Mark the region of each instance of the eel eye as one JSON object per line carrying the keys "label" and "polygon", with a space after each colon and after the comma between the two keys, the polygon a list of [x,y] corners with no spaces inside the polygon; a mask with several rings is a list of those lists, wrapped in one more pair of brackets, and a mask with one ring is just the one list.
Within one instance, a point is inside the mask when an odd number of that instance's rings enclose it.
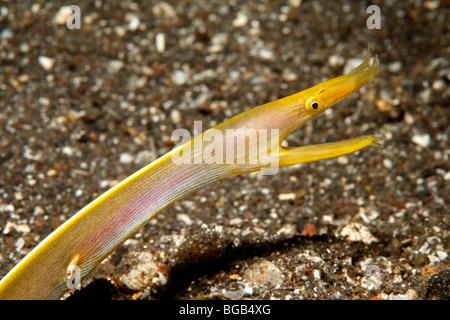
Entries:
{"label": "eel eye", "polygon": [[314,97],[310,97],[312,98],[307,99],[305,106],[307,111],[312,114],[317,112],[321,110],[322,108],[322,101],[319,99]]}

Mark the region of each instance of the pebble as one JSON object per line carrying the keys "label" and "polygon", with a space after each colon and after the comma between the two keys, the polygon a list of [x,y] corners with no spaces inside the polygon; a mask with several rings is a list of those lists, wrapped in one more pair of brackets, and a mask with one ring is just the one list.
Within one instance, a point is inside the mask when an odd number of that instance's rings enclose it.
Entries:
{"label": "pebble", "polygon": [[54,59],[44,56],[39,56],[38,59],[39,64],[46,70],[48,71],[52,69],[54,65],[55,62]]}
{"label": "pebble", "polygon": [[279,268],[273,263],[269,261],[254,262],[245,272],[243,278],[249,281],[255,285],[260,285],[265,286],[267,285],[276,287],[282,284],[284,280],[284,277]]}
{"label": "pebble", "polygon": [[249,19],[247,15],[246,14],[242,12],[238,12],[238,13],[236,17],[233,21],[232,23],[233,27],[238,28],[245,27],[243,26],[247,25]]}
{"label": "pebble", "polygon": [[8,234],[12,231],[14,230],[14,223],[13,223],[9,221],[7,221],[4,228],[3,229],[3,234]]}
{"label": "pebble", "polygon": [[439,1],[439,0],[430,1],[432,0],[428,1],[424,1],[423,3],[423,7],[429,10],[434,10],[438,8],[440,4]]}
{"label": "pebble", "polygon": [[245,294],[245,290],[229,291],[223,290],[222,292],[222,296],[229,299],[234,300],[241,300],[242,298]]}
{"label": "pebble", "polygon": [[8,8],[5,6],[1,6],[0,9],[0,17],[6,17],[8,13]]}
{"label": "pebble", "polygon": [[298,77],[296,73],[293,72],[289,69],[287,68],[283,70],[283,72],[282,76],[284,81],[288,82],[292,82],[296,80],[297,80]]}
{"label": "pebble", "polygon": [[118,60],[113,60],[108,63],[108,67],[107,67],[109,72],[111,73],[115,73],[119,71],[119,70],[123,68],[124,64],[122,61]]}
{"label": "pebble", "polygon": [[448,256],[449,255],[445,252],[440,250],[437,250],[431,254],[427,255],[428,259],[429,259],[430,263],[438,263],[445,260]]}
{"label": "pebble", "polygon": [[291,6],[296,7],[300,7],[300,6],[302,2],[302,0],[289,0],[288,3]]}
{"label": "pebble", "polygon": [[74,154],[74,151],[72,147],[68,146],[64,146],[62,150],[62,153],[70,157],[71,156]]}
{"label": "pebble", "polygon": [[404,119],[405,123],[410,125],[414,123],[415,119],[415,118],[411,113],[407,112],[406,112],[404,116]]}
{"label": "pebble", "polygon": [[160,53],[164,52],[165,50],[165,35],[162,33],[157,33],[155,36],[155,41],[156,51]]}
{"label": "pebble", "polygon": [[449,179],[450,181],[450,171],[448,171],[444,176],[444,180],[448,181]]}
{"label": "pebble", "polygon": [[187,200],[186,200],[182,201],[183,208],[184,207],[189,210],[194,210],[195,208],[195,203],[193,201]]}
{"label": "pebble", "polygon": [[429,103],[431,98],[432,92],[431,88],[425,88],[424,90],[420,92],[418,96],[423,102],[428,103]]}
{"label": "pebble", "polygon": [[283,194],[279,194],[278,199],[282,201],[285,200],[294,200],[296,198],[296,194],[294,193],[285,193]]}
{"label": "pebble", "polygon": [[253,293],[253,287],[250,283],[246,282],[248,283],[244,283],[244,290],[243,288],[244,295],[252,295]]}
{"label": "pebble", "polygon": [[401,70],[402,66],[402,62],[400,61],[396,61],[391,63],[388,65],[388,70],[393,73],[397,73]]}
{"label": "pebble", "polygon": [[354,242],[358,242],[360,241],[366,244],[370,244],[374,242],[378,242],[379,241],[376,237],[371,234],[368,228],[361,224],[356,222],[352,222],[345,226],[344,226],[340,232],[340,236],[345,238],[346,240]]}
{"label": "pebble", "polygon": [[21,237],[16,241],[15,246],[17,251],[22,251],[20,250],[24,247],[25,243],[25,240]]}
{"label": "pebble", "polygon": [[114,29],[115,33],[120,37],[124,37],[126,33],[126,28],[121,26],[116,26]]}
{"label": "pebble", "polygon": [[263,48],[259,50],[259,56],[264,59],[269,60],[273,59],[274,55],[274,54],[271,50]]}
{"label": "pebble", "polygon": [[128,22],[127,28],[131,31],[135,31],[139,28],[140,22],[140,20],[135,14],[131,13],[127,13],[124,20]]}
{"label": "pebble", "polygon": [[337,158],[337,162],[340,164],[345,165],[349,163],[348,157],[344,156],[340,156]]}
{"label": "pebble", "polygon": [[171,79],[175,85],[182,85],[186,83],[188,79],[188,77],[186,73],[184,71],[180,70],[176,70],[172,75]]}
{"label": "pebble", "polygon": [[15,230],[24,234],[26,234],[30,232],[31,230],[29,226],[30,225],[24,224],[15,224],[14,226]]}
{"label": "pebble", "polygon": [[10,30],[11,29],[6,28],[4,29],[0,32],[0,39],[12,39],[14,35]]}
{"label": "pebble", "polygon": [[441,77],[445,77],[447,81],[450,81],[450,68],[448,68],[440,70],[439,75]]}
{"label": "pebble", "polygon": [[15,208],[13,204],[0,204],[0,213],[9,212],[14,212]]}
{"label": "pebble", "polygon": [[134,156],[132,154],[128,153],[121,153],[119,158],[119,162],[125,164],[129,164],[133,162],[134,160]]}
{"label": "pebble", "polygon": [[438,256],[441,261],[445,260],[448,256],[448,253],[444,251],[440,250],[437,250],[436,252],[437,258]]}
{"label": "pebble", "polygon": [[53,169],[49,169],[47,172],[47,176],[52,177],[56,176],[57,175],[57,171]]}
{"label": "pebble", "polygon": [[338,67],[344,64],[345,60],[342,56],[336,55],[332,55],[328,58],[328,62],[330,66],[334,67]]}
{"label": "pebble", "polygon": [[33,211],[33,215],[37,216],[38,215],[42,215],[46,212],[45,211],[42,207],[38,206],[35,206],[34,210]]}
{"label": "pebble", "polygon": [[410,300],[409,296],[405,294],[401,294],[393,295],[395,294],[390,294],[388,300]]}
{"label": "pebble", "polygon": [[412,138],[412,142],[424,148],[428,147],[430,143],[430,139],[431,141],[429,134],[415,134]]}
{"label": "pebble", "polygon": [[322,275],[322,274],[321,270],[315,269],[314,268],[313,274],[314,278],[316,281],[321,279]]}
{"label": "pebble", "polygon": [[181,120],[181,114],[179,110],[175,109],[171,111],[171,119],[174,123],[179,124]]}
{"label": "pebble", "polygon": [[3,229],[3,234],[8,234],[12,231],[14,230],[22,233],[25,234],[29,233],[31,230],[29,225],[25,224],[15,224],[14,222],[8,221],[7,221],[5,226]]}
{"label": "pebble", "polygon": [[137,165],[142,166],[144,166],[151,163],[152,161],[156,159],[156,156],[154,152],[148,150],[145,150],[138,152],[134,161]]}
{"label": "pebble", "polygon": [[165,18],[169,19],[177,17],[176,16],[176,12],[173,6],[169,4],[166,2],[159,2],[153,6],[152,11],[156,18]]}
{"label": "pebble", "polygon": [[232,219],[229,222],[230,225],[241,225],[242,223],[242,219],[237,217]]}
{"label": "pebble", "polygon": [[393,165],[392,161],[391,160],[386,158],[387,159],[383,159],[383,164],[386,168],[391,169],[392,169]]}
{"label": "pebble", "polygon": [[16,191],[18,192],[14,192],[14,198],[17,200],[23,200],[23,193],[20,191]]}
{"label": "pebble", "polygon": [[123,258],[120,264],[128,266],[124,268],[119,268],[119,270],[127,270],[127,272],[119,277],[119,281],[127,287],[132,290],[138,291],[146,289],[150,285],[155,282],[154,279],[158,279],[158,267],[155,262],[153,257],[150,253],[146,252],[140,252],[138,253],[130,254]]}
{"label": "pebble", "polygon": [[177,214],[176,218],[178,222],[179,221],[182,222],[189,226],[193,224],[193,220],[190,218],[188,214]]}
{"label": "pebble", "polygon": [[66,25],[68,19],[73,13],[69,6],[62,6],[55,15],[54,18],[54,23],[58,25]]}
{"label": "pebble", "polygon": [[180,247],[186,240],[186,238],[182,235],[174,235],[173,238],[173,243],[176,247]]}
{"label": "pebble", "polygon": [[426,253],[430,252],[431,248],[430,250],[429,245],[427,242],[425,242],[418,251],[419,253],[424,254],[428,254]]}
{"label": "pebble", "polygon": [[277,235],[289,238],[295,236],[296,232],[296,226],[293,224],[288,224],[286,225],[285,225],[277,231]]}
{"label": "pebble", "polygon": [[446,84],[444,80],[443,79],[439,79],[435,81],[432,84],[432,89],[435,91],[442,91],[446,86]]}

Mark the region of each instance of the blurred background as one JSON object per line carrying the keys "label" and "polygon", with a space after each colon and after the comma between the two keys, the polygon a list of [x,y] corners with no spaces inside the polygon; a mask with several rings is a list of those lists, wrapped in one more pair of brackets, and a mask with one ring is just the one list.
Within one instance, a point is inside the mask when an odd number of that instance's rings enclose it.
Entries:
{"label": "blurred background", "polygon": [[103,192],[177,145],[170,136],[177,127],[193,131],[194,121],[202,121],[204,130],[255,106],[293,94],[325,80],[344,74],[360,63],[369,49],[380,58],[381,72],[362,89],[290,135],[285,142],[290,146],[336,141],[360,135],[383,137],[384,148],[371,148],[343,157],[283,169],[275,176],[247,175],[230,178],[199,190],[170,206],[116,251],[85,282],[77,297],[88,291],[116,299],[202,298],[237,299],[448,299],[449,203],[449,161],[450,3],[446,1],[314,1],[302,0],[270,1],[77,1],[76,9],[64,1],[2,1],[0,5],[0,278],[54,229]]}

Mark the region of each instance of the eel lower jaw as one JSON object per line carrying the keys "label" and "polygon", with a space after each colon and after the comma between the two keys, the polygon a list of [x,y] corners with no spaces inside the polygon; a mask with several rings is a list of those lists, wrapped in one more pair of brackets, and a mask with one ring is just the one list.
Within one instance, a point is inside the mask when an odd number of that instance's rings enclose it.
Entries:
{"label": "eel lower jaw", "polygon": [[369,146],[382,147],[382,145],[378,142],[383,139],[371,136],[361,136],[341,141],[312,145],[296,147],[285,147],[281,149],[278,155],[279,157],[279,166],[287,166],[302,163],[315,161],[332,158],[355,152]]}

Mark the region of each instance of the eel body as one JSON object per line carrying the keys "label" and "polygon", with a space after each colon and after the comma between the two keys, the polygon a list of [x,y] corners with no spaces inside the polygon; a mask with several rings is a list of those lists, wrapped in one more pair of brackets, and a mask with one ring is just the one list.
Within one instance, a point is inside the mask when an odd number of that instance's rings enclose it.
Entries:
{"label": "eel body", "polygon": [[276,173],[279,167],[334,157],[354,152],[370,145],[377,145],[378,138],[364,136],[338,142],[288,148],[282,147],[281,142],[293,130],[356,91],[379,72],[378,60],[368,53],[363,63],[348,74],[326,81],[306,90],[246,111],[180,145],[118,184],[83,208],[48,236],[16,265],[0,282],[0,299],[60,299],[70,288],[75,275],[83,279],[104,259],[164,208],[194,190],[212,182],[236,175],[259,170],[268,175]]}

